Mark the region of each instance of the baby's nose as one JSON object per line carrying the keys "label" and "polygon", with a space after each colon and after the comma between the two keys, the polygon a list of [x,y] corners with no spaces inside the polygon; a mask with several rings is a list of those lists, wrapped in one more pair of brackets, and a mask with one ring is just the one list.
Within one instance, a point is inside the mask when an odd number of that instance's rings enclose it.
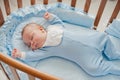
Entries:
{"label": "baby's nose", "polygon": [[34,42],[32,40],[30,43],[30,47],[32,48],[34,44]]}
{"label": "baby's nose", "polygon": [[32,46],[33,42],[33,41],[31,41],[30,43]]}

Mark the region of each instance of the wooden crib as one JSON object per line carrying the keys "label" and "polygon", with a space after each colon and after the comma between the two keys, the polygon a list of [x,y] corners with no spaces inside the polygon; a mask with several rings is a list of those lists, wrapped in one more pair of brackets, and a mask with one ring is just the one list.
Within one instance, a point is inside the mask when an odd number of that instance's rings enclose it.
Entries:
{"label": "wooden crib", "polygon": [[[4,53],[0,53],[0,68],[5,74],[8,79],[9,80],[10,80],[10,79],[6,73],[4,68],[2,64],[1,63],[5,63],[8,64],[14,76],[14,79],[16,80],[20,80],[20,79],[16,71],[16,69],[20,70],[28,74],[29,80],[35,80],[35,76],[36,77],[43,80],[61,80],[61,79],[51,75],[44,73],[39,71],[34,68],[31,67],[16,60],[11,58],[11,57],[4,55],[2,54]],[[97,27],[99,23],[105,7],[108,0],[101,0],[101,2],[97,12],[97,14],[95,18],[94,25],[94,29],[97,29]],[[117,0],[116,6],[115,7],[109,20],[107,23],[107,25],[113,21],[113,18],[114,20],[117,16],[119,12],[120,8],[120,0]],[[11,13],[11,9],[9,3],[10,0],[3,0],[7,16],[8,15]],[[88,13],[91,3],[91,0],[86,0],[84,7],[84,12]],[[2,26],[5,20],[3,14],[2,9],[1,11],[1,6],[0,8],[0,26]],[[16,0],[17,2],[18,8],[22,8],[23,7],[22,0]],[[69,4],[73,7],[76,7],[77,0],[71,0],[71,4]],[[36,1],[34,0],[30,0],[31,4],[31,5],[35,5]],[[48,0],[43,0],[43,4],[46,5],[48,5]],[[64,2],[61,0],[56,0],[59,2]]]}

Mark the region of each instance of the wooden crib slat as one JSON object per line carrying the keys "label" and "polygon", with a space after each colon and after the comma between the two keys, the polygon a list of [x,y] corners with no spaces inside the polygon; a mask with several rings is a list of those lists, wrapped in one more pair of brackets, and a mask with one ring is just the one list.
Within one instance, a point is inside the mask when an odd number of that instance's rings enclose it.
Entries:
{"label": "wooden crib slat", "polygon": [[62,2],[62,0],[57,0],[58,2]]}
{"label": "wooden crib slat", "polygon": [[90,7],[91,1],[92,0],[86,0],[84,8],[84,12],[88,13]]}
{"label": "wooden crib slat", "polygon": [[5,75],[7,79],[7,80],[11,80],[10,79],[5,71],[3,66],[2,65],[1,60],[0,62],[0,68],[3,72]]}
{"label": "wooden crib slat", "polygon": [[29,80],[35,80],[35,77],[31,75],[28,74],[28,76]]}
{"label": "wooden crib slat", "polygon": [[1,8],[0,9],[0,28],[4,22],[4,19]]}
{"label": "wooden crib slat", "polygon": [[48,0],[43,0],[43,4],[46,5],[48,4]]}
{"label": "wooden crib slat", "polygon": [[22,8],[22,0],[17,0],[18,8]]}
{"label": "wooden crib slat", "polygon": [[4,3],[7,16],[8,15],[10,14],[10,9],[9,0],[4,0]]}
{"label": "wooden crib slat", "polygon": [[8,67],[10,68],[13,75],[14,75],[14,79],[16,80],[20,80],[20,79],[17,73],[15,68],[11,66]]}
{"label": "wooden crib slat", "polygon": [[71,7],[75,7],[76,5],[76,0],[72,0],[71,3]]}
{"label": "wooden crib slat", "polygon": [[96,16],[94,24],[94,29],[96,29],[100,20],[101,17],[106,4],[107,0],[101,0],[101,2]]}
{"label": "wooden crib slat", "polygon": [[35,4],[35,0],[31,0],[31,5],[34,5]]}
{"label": "wooden crib slat", "polygon": [[25,64],[23,64],[23,63],[16,60],[8,56],[3,54],[4,53],[0,53],[0,60],[9,65],[13,66],[15,68],[27,73],[31,75],[41,79],[44,80],[62,80],[58,78],[47,74],[39,71],[40,70],[36,70],[36,69],[29,66]]}
{"label": "wooden crib slat", "polygon": [[109,22],[107,23],[112,23],[113,19],[115,19],[117,16],[120,10],[120,0],[118,0],[114,10],[111,17],[110,18]]}

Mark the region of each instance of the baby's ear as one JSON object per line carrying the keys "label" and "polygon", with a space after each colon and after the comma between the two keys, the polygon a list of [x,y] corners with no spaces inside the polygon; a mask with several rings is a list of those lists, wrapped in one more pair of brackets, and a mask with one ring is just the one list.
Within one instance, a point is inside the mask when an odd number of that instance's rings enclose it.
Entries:
{"label": "baby's ear", "polygon": [[42,30],[43,30],[43,27],[40,26],[39,29]]}

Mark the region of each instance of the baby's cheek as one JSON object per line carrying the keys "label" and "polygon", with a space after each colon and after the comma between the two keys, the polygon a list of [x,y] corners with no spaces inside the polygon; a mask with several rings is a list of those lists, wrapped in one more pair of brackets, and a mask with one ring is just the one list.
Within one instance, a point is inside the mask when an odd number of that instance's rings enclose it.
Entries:
{"label": "baby's cheek", "polygon": [[41,36],[36,36],[35,39],[35,41],[38,41],[42,39]]}
{"label": "baby's cheek", "polygon": [[34,40],[34,42],[36,42],[40,41],[40,40],[37,36]]}

